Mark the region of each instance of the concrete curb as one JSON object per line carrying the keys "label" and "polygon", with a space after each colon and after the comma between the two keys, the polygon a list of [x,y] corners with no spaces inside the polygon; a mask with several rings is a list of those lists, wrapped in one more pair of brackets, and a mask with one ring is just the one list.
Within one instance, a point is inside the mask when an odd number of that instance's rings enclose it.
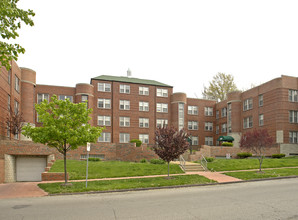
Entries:
{"label": "concrete curb", "polygon": [[284,177],[274,177],[270,178],[254,179],[250,180],[234,181],[230,182],[214,183],[201,184],[187,185],[168,186],[160,187],[139,188],[131,189],[114,190],[104,191],[95,191],[83,192],[71,193],[51,194],[46,195],[48,196],[55,196],[74,195],[93,194],[115,193],[120,192],[124,192],[143,191],[153,190],[168,189],[182,188],[193,187],[208,186],[219,185],[232,184],[250,182],[254,182],[263,181],[274,180],[287,179],[298,178],[298,176],[286,176]]}

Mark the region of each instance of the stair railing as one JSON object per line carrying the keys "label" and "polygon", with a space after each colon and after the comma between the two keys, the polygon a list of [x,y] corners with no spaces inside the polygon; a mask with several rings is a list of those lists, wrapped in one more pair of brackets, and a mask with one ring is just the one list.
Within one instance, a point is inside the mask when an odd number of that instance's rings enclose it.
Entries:
{"label": "stair railing", "polygon": [[206,159],[202,153],[201,158],[201,164],[205,171],[208,171],[207,163],[208,163]]}
{"label": "stair railing", "polygon": [[185,170],[185,166],[186,162],[182,155],[181,154],[179,158],[180,160],[180,166],[183,170],[184,172]]}

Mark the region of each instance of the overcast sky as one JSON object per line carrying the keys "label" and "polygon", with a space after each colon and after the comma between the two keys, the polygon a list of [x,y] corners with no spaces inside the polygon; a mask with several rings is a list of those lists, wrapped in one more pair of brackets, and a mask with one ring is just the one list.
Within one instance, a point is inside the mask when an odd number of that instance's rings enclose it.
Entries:
{"label": "overcast sky", "polygon": [[20,36],[17,40],[26,50],[25,54],[20,56],[18,61],[19,66],[34,69],[37,73],[37,84],[70,86],[74,87],[76,83],[89,83],[91,78],[102,75],[126,76],[126,72],[129,67],[133,77],[156,80],[174,86],[174,92],[185,92],[190,97],[202,97],[203,85],[207,86],[214,76],[219,72],[233,75],[238,89],[248,89],[253,84],[257,85],[278,77],[282,75],[298,76],[298,0],[251,0],[247,1],[239,0],[87,0],[52,0],[48,1],[32,0],[19,0],[19,7],[26,9],[32,9],[37,14],[34,18],[35,27],[21,27]]}

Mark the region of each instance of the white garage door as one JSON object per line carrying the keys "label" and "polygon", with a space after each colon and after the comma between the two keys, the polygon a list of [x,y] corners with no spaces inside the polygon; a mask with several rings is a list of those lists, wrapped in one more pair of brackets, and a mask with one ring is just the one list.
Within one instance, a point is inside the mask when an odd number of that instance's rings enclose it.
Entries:
{"label": "white garage door", "polygon": [[41,181],[41,173],[44,172],[45,172],[46,162],[46,158],[44,157],[17,157],[16,160],[16,176],[17,181]]}

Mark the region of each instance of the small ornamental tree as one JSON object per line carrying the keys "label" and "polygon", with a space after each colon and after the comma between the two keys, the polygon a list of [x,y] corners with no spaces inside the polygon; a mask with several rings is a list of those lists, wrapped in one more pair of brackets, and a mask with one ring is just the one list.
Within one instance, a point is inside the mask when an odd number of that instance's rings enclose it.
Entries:
{"label": "small ornamental tree", "polygon": [[[18,111],[13,111],[11,107],[10,110],[10,111],[6,118],[6,122],[7,128],[9,132],[9,134],[18,135],[16,134],[21,134],[22,129],[24,120],[21,113]],[[10,137],[11,140],[11,135],[9,135]]]}
{"label": "small ornamental tree", "polygon": [[273,138],[269,135],[268,130],[264,129],[255,129],[252,131],[246,132],[246,133],[242,135],[240,142],[240,148],[243,149],[248,150],[254,153],[257,157],[259,161],[259,172],[261,172],[261,168],[266,149],[270,148],[272,146],[273,142]]}
{"label": "small ornamental tree", "polygon": [[164,127],[158,127],[156,131],[155,132],[155,140],[156,144],[153,147],[154,152],[162,159],[168,163],[168,178],[169,176],[169,163],[175,159],[178,159],[180,155],[181,155],[189,148],[189,144],[188,140],[189,134],[186,133],[184,129],[178,130],[172,127],[168,127],[162,126]]}
{"label": "small ornamental tree", "polygon": [[69,99],[63,100],[58,100],[56,95],[51,97],[51,102],[45,101],[35,106],[36,111],[39,116],[39,120],[42,124],[42,127],[33,127],[28,124],[23,128],[23,134],[28,137],[32,138],[34,142],[45,144],[50,147],[56,148],[63,156],[64,160],[65,186],[67,183],[66,155],[68,151],[76,149],[80,146],[86,145],[87,142],[95,143],[104,128],[100,127],[93,127],[87,122],[91,119],[89,116],[93,109],[86,109],[86,103],[80,103],[76,104],[71,102]]}

